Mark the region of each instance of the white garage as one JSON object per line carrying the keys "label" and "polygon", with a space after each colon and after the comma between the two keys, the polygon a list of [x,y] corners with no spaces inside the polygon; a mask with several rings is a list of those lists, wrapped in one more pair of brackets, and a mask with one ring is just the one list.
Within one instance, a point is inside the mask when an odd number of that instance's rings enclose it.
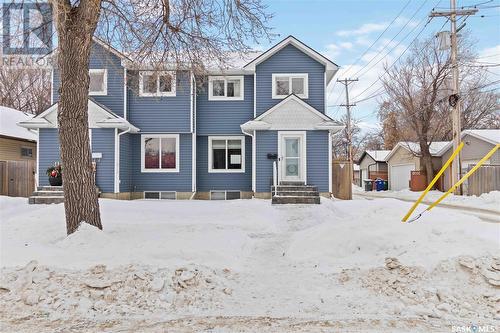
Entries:
{"label": "white garage", "polygon": [[396,191],[410,188],[409,187],[409,183],[411,176],[411,171],[417,170],[415,164],[403,164],[399,165],[392,165],[390,168],[389,180],[390,178],[389,189]]}

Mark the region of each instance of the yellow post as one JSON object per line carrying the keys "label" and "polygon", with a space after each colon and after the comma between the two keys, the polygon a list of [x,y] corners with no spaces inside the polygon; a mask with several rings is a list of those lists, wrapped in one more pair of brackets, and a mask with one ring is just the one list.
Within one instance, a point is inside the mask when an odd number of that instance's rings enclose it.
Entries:
{"label": "yellow post", "polygon": [[404,217],[403,216],[402,222],[406,222],[413,212],[433,186],[448,167],[452,162],[457,154],[460,152],[464,145],[462,141],[456,150],[455,150],[447,161],[436,175],[431,182],[410,209]]}
{"label": "yellow post", "polygon": [[471,175],[487,160],[500,148],[500,144],[497,144],[494,148],[489,151],[475,166],[468,172],[455,184],[445,193],[436,201],[432,204],[425,210],[429,211],[437,205],[443,200],[451,193],[453,192]]}

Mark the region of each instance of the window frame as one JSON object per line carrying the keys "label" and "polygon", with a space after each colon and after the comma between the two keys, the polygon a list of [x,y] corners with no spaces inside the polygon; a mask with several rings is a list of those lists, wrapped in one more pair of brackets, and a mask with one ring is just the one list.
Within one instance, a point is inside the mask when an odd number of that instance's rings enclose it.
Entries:
{"label": "window frame", "polygon": [[[139,71],[139,96],[144,97],[176,97],[176,71]],[[144,81],[143,76],[145,75],[156,75],[156,93],[149,93],[143,91],[143,85]],[[160,76],[169,75],[172,77],[172,88],[170,92],[159,92],[160,86]]]}
{"label": "window frame", "polygon": [[[100,69],[93,68],[95,69],[89,69],[89,96],[107,96],[108,94],[108,87],[107,83],[108,79],[108,71],[106,68]],[[93,73],[103,73],[103,80],[104,90],[100,91],[96,91],[94,92],[90,91],[90,75]]]}
{"label": "window frame", "polygon": [[[180,154],[180,134],[141,134],[141,173],[178,173],[180,169],[180,162],[179,158]],[[160,158],[160,167],[157,169],[145,169],[145,142],[146,138],[160,139],[159,146],[161,156],[161,140],[163,138],[176,138],[176,152],[175,156],[176,162],[176,168],[165,169],[161,168],[161,157]]]}
{"label": "window frame", "polygon": [[[33,159],[34,157],[34,152],[33,147],[23,146],[21,146],[20,149],[20,154],[21,158],[26,159]],[[23,150],[31,150],[31,156],[23,155]]]}
{"label": "window frame", "polygon": [[[292,79],[295,78],[303,78],[304,80],[304,94],[294,94],[297,96],[303,99],[307,99],[308,97],[308,73],[273,73],[272,76],[272,99],[283,99],[292,94]],[[276,79],[279,77],[288,77],[289,87],[289,91],[288,95],[277,95],[276,92]]]}
{"label": "window frame", "polygon": [[[208,173],[245,173],[245,136],[208,136]],[[226,140],[226,149],[225,147],[226,155],[226,169],[213,169],[213,163],[212,142],[215,140]],[[241,144],[241,169],[227,169],[228,163],[228,140],[240,140]]]}
{"label": "window frame", "polygon": [[[208,85],[208,100],[213,101],[239,101],[244,100],[244,76],[241,75],[237,76],[209,76]],[[228,80],[240,80],[240,96],[236,97],[227,97],[227,86]],[[224,96],[213,96],[213,81],[217,80],[224,80]]]}

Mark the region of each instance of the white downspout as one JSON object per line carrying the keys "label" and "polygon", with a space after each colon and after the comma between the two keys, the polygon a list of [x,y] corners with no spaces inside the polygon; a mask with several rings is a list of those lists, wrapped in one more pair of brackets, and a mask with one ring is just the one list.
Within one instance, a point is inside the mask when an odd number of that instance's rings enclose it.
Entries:
{"label": "white downspout", "polygon": [[254,133],[246,132],[246,131],[242,129],[242,133],[245,135],[250,136],[252,139],[252,188],[253,196],[252,194],[253,199],[255,196],[256,190],[255,186],[256,182],[255,176],[256,178],[256,161],[255,154],[256,148],[255,131],[252,132]]}

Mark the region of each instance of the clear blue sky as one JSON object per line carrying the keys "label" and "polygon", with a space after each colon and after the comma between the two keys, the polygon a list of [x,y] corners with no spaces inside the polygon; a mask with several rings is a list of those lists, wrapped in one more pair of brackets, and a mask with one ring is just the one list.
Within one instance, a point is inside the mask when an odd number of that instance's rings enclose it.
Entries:
{"label": "clear blue sky", "polygon": [[[446,18],[434,18],[423,31],[429,12],[435,7],[442,10],[449,9],[449,0],[403,0],[339,0],[268,0],[269,10],[275,14],[271,24],[279,35],[276,40],[293,35],[315,49],[326,55],[343,68],[335,78],[343,78],[345,70],[348,77],[354,74],[373,58],[377,56],[367,67],[374,67],[365,73],[366,68],[357,75],[360,81],[351,85],[351,96],[355,97],[365,89],[371,87],[357,99],[367,98],[380,87],[377,79],[383,72],[382,67],[384,62],[393,63],[422,29],[420,37],[427,37],[437,32],[445,22]],[[458,6],[467,6],[479,4],[480,12],[466,20],[467,28],[477,42],[477,52],[482,57],[480,61],[500,63],[500,0],[484,3],[488,0],[464,1],[457,0]],[[367,129],[377,124],[375,113],[377,97],[373,99],[360,103],[354,109],[354,116],[362,121],[362,126]],[[329,87],[329,115],[338,118],[345,110],[339,107],[333,106],[344,102],[344,97],[341,93],[340,85],[332,82]],[[353,64],[369,47],[403,8],[405,7],[401,14],[373,47],[354,67],[350,68]],[[492,69],[491,81],[499,80],[500,72],[497,67]],[[448,21],[443,30],[450,30]],[[379,64],[374,65],[380,58],[384,58]],[[383,48],[383,53],[376,54]],[[400,31],[399,35],[394,37]]]}

